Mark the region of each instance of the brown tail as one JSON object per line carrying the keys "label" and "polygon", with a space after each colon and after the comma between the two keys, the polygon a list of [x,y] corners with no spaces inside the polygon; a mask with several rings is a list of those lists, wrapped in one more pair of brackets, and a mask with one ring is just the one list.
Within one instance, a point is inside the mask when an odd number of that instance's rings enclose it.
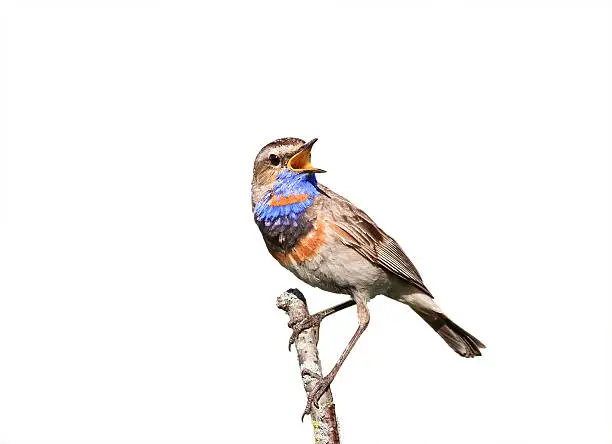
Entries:
{"label": "brown tail", "polygon": [[431,321],[422,316],[428,323],[444,340],[455,352],[464,357],[469,358],[482,355],[479,349],[487,347],[475,337],[456,324],[444,315],[440,314],[435,321]]}
{"label": "brown tail", "polygon": [[481,355],[480,349],[487,347],[472,335],[456,324],[443,314],[441,310],[430,296],[425,294],[413,293],[396,299],[407,304],[423,319],[435,330],[454,351],[463,357],[470,358]]}

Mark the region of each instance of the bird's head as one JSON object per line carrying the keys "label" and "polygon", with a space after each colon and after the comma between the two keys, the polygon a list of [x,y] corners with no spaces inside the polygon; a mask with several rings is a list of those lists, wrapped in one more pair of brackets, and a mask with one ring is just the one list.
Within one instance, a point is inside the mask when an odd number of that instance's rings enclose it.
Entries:
{"label": "bird's head", "polygon": [[254,163],[252,188],[254,200],[267,191],[271,190],[282,181],[289,183],[294,182],[310,181],[315,183],[314,174],[326,172],[311,165],[311,151],[314,144],[317,140],[316,138],[307,143],[303,139],[293,138],[283,138],[274,141],[263,147],[258,154]]}

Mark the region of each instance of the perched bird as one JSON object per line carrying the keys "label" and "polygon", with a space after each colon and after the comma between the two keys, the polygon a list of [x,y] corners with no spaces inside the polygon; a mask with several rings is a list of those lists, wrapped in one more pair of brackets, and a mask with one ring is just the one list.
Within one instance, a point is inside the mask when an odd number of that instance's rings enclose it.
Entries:
{"label": "perched bird", "polygon": [[409,306],[459,355],[469,358],[481,355],[480,349],[485,348],[484,344],[449,319],[437,305],[414,265],[394,239],[377,226],[369,216],[346,199],[318,182],[315,174],[326,172],[311,165],[311,151],[317,138],[307,143],[297,138],[284,138],[273,141],[262,148],[255,159],[252,183],[252,206],[255,219],[270,253],[280,264],[306,283],[330,292],[349,295],[352,299],[313,315],[293,327],[289,348],[301,331],[319,324],[324,317],[356,304],[359,326],[330,373],[324,377],[304,372],[319,379],[309,394],[304,414],[308,414],[331,383],[358,339],[368,326],[370,317],[367,304],[370,299],[378,295],[384,295]]}

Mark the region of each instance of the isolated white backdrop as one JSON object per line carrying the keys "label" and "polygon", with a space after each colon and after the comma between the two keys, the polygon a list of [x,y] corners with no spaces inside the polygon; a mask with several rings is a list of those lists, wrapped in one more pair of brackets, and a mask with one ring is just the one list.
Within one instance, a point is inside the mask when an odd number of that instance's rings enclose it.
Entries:
{"label": "isolated white backdrop", "polygon": [[[305,400],[294,355],[287,352],[286,316],[274,307],[279,292],[295,285],[305,291],[313,311],[341,301],[341,297],[308,288],[270,259],[250,214],[251,163],[260,147],[279,136],[319,137],[312,161],[330,172],[319,179],[363,208],[404,247],[447,313],[490,346],[482,359],[461,360],[407,308],[379,297],[371,303],[372,322],[333,386],[345,443],[605,443],[612,438],[610,255],[610,12],[605,2],[419,2],[409,5],[369,3],[168,2],[42,1],[3,2],[2,15],[2,147],[0,161],[0,442],[102,442],[309,443],[312,426],[298,422]],[[330,368],[357,325],[354,311],[324,322],[320,347],[326,369]]]}

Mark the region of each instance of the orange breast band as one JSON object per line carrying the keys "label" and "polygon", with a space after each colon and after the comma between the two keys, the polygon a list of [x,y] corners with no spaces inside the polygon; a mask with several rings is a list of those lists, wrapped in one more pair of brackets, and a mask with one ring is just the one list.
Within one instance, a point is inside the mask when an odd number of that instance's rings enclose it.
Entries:
{"label": "orange breast band", "polygon": [[318,252],[321,247],[324,243],[325,235],[324,225],[315,225],[314,229],[302,238],[292,250],[287,253],[276,252],[272,254],[279,262],[285,265],[296,264],[300,264],[312,259]]}

